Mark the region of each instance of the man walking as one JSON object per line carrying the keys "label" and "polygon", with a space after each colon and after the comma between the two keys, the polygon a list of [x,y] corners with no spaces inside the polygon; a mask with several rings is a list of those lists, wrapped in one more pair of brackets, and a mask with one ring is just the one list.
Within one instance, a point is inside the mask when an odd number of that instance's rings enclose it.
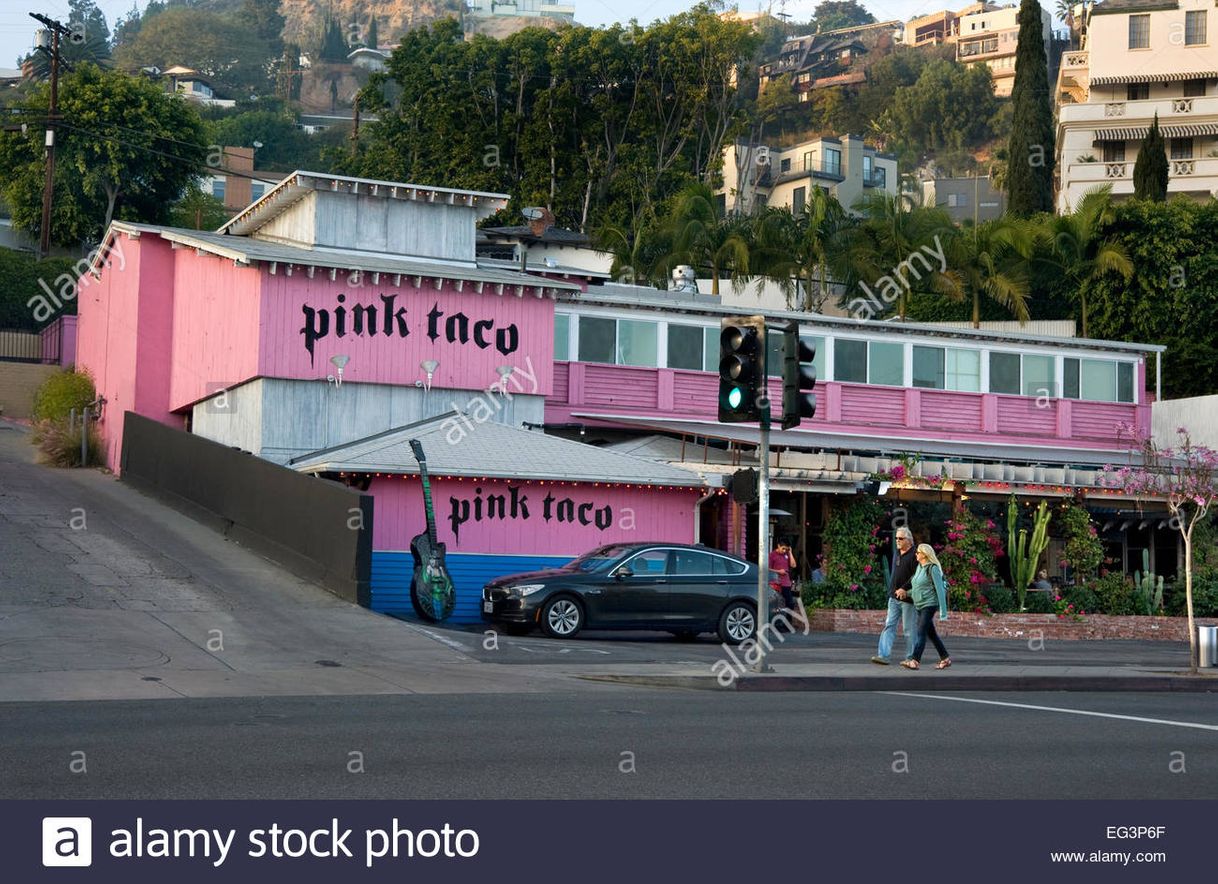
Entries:
{"label": "man walking", "polygon": [[886,619],[879,640],[877,654],[871,657],[871,662],[881,665],[888,665],[891,651],[894,643],[897,623],[900,619],[906,642],[906,657],[912,657],[915,638],[915,626],[916,612],[912,601],[911,584],[918,566],[913,535],[908,526],[901,526],[896,533],[896,551],[893,557]]}

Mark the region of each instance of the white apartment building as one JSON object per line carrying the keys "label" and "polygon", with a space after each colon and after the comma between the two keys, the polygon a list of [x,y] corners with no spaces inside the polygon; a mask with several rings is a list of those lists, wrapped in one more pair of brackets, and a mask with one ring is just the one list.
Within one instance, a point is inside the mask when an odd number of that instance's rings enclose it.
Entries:
{"label": "white apartment building", "polygon": [[847,134],[839,137],[824,136],[786,148],[741,144],[730,145],[724,150],[723,185],[716,191],[725,212],[748,212],[765,205],[786,207],[796,213],[802,212],[813,187],[829,190],[848,211],[870,192],[885,192],[895,197],[898,191],[897,161],[895,157],[865,144],[861,136]]}
{"label": "white apartment building", "polygon": [[[957,60],[966,65],[985,64],[989,67],[997,96],[1011,96],[1014,82],[1019,29],[1018,19],[1019,5],[1000,7],[986,3],[962,12],[954,23]],[[1042,21],[1042,38],[1045,49],[1045,64],[1048,65],[1048,49],[1051,38],[1052,16],[1042,5],[1040,10]]]}
{"label": "white apartment building", "polygon": [[1218,40],[1218,11],[1213,0],[1106,0],[1076,14],[1079,49],[1064,54],[1057,84],[1056,162],[1059,179],[1057,211],[1070,211],[1088,189],[1107,184],[1117,199],[1134,194],[1133,171],[1140,146],[1157,114],[1170,159],[1168,193],[1208,198],[1218,193],[1218,46],[1208,38],[1212,31]]}

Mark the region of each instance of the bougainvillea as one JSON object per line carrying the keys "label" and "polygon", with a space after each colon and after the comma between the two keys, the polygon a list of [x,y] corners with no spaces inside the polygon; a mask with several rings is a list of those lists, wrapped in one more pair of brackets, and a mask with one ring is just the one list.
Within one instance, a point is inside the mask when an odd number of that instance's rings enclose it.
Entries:
{"label": "bougainvillea", "polygon": [[989,614],[989,604],[985,594],[986,588],[997,581],[997,559],[1005,554],[995,523],[991,520],[983,520],[964,509],[946,523],[946,543],[938,554],[949,584],[949,608]]}
{"label": "bougainvillea", "polygon": [[833,606],[845,608],[878,607],[887,592],[879,562],[882,556],[880,535],[883,509],[873,497],[861,497],[848,505],[834,510],[826,521],[823,537],[825,549],[823,565],[828,591],[834,594]]}
{"label": "bougainvillea", "polygon": [[1072,501],[1065,504],[1056,518],[1065,542],[1064,555],[1059,562],[1060,565],[1068,564],[1073,567],[1076,581],[1083,582],[1096,576],[1098,569],[1104,559],[1104,548],[1089,514],[1085,508]]}

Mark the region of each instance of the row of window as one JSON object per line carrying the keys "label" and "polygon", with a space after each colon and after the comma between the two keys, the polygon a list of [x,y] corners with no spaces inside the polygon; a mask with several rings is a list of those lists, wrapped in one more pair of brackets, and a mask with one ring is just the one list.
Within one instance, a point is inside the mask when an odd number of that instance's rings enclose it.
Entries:
{"label": "row of window", "polygon": [[[1207,40],[1207,10],[1185,12],[1185,22],[1184,45],[1204,45]],[[1150,14],[1145,14],[1129,15],[1128,42],[1128,49],[1146,49],[1150,47]]]}
{"label": "row of window", "polygon": [[[1182,81],[1182,97],[1186,98],[1195,97],[1205,97],[1207,93],[1207,80],[1202,77]],[[1150,96],[1150,83],[1128,83],[1126,85],[1127,101],[1149,100]]]}
{"label": "row of window", "polygon": [[[900,386],[978,393],[983,391],[983,356],[988,356],[988,392],[1029,396],[1134,403],[1134,362],[1100,358],[1062,357],[1059,389],[1057,356],[980,350],[976,348],[910,344],[910,373],[906,374],[906,343],[803,335],[802,339],[816,350],[814,363],[819,379],[848,383]],[[720,328],[677,323],[580,315],[573,339],[571,314],[559,313],[555,316],[555,360],[659,367],[663,342],[664,367],[689,370],[718,371]],[[772,332],[768,337],[768,365],[771,375],[779,375],[782,362],[782,334]],[[827,373],[827,346],[833,347],[832,378]]]}
{"label": "row of window", "polygon": [[[1170,159],[1181,160],[1193,159],[1196,155],[1194,151],[1194,138],[1174,138],[1169,140]],[[1126,141],[1108,141],[1102,142],[1103,150],[1103,162],[1126,162]]]}

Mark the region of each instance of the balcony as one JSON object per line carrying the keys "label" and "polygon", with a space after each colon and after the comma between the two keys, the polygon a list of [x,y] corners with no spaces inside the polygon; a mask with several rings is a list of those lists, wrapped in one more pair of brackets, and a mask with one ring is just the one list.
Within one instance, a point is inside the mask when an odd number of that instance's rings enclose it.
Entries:
{"label": "balcony", "polygon": [[1113,127],[1124,125],[1148,125],[1157,112],[1161,126],[1184,122],[1193,123],[1199,118],[1211,117],[1218,121],[1218,96],[1185,97],[1147,99],[1130,101],[1099,101],[1082,104],[1063,104],[1058,111],[1059,123],[1063,125],[1095,123]]}
{"label": "balcony", "polygon": [[[1149,427],[1150,406],[1052,398],[1047,404],[1032,397],[820,381],[815,388],[819,402],[817,415],[805,428],[819,445],[831,445],[832,436],[841,436],[845,448],[850,439],[871,439],[879,448],[919,440],[946,442],[978,442],[1035,447],[1122,451],[1129,448],[1129,440],[1120,435],[1121,424]],[[587,363],[554,362],[553,392],[545,402],[547,422],[588,421],[613,426],[616,418],[716,425],[718,380],[716,373]],[[770,394],[773,401],[781,401],[781,379],[771,378]]]}

